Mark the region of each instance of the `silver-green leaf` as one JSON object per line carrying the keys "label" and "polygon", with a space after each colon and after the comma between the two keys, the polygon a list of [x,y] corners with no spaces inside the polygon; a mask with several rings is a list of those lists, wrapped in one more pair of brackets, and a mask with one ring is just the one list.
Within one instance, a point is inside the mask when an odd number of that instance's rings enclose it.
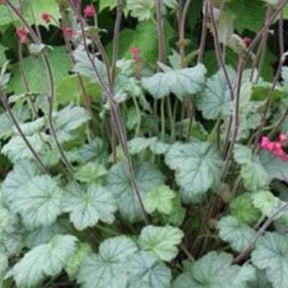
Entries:
{"label": "silver-green leaf", "polygon": [[182,189],[182,197],[185,202],[189,202],[193,201],[193,196],[206,193],[211,188],[219,181],[222,165],[222,161],[214,146],[206,142],[196,142],[194,143],[184,144],[178,143],[174,144],[166,155],[165,162],[170,168],[176,171],[176,179],[177,183]]}
{"label": "silver-green leaf", "polygon": [[110,224],[115,220],[114,213],[117,209],[116,202],[111,192],[106,188],[95,184],[91,184],[87,189],[83,189],[80,185],[72,184],[67,186],[67,193],[65,194],[63,211],[70,213],[70,220],[74,225],[77,230],[83,230],[88,227],[92,227],[96,225],[100,220],[106,223]]}

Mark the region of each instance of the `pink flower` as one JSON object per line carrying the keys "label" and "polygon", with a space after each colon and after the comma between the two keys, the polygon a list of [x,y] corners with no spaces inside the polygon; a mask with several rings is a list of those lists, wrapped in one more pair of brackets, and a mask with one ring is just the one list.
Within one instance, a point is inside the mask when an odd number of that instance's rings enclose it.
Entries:
{"label": "pink flower", "polygon": [[51,14],[44,12],[43,12],[41,16],[42,20],[46,23],[47,23],[47,24],[51,22],[52,17]]}
{"label": "pink flower", "polygon": [[63,32],[65,36],[65,37],[69,38],[73,37],[73,36],[75,33],[74,29],[70,27],[65,27],[63,30]]}
{"label": "pink flower", "polygon": [[274,156],[284,161],[288,161],[288,155],[283,149],[283,148],[286,144],[287,140],[287,136],[283,133],[281,133],[278,138],[280,140],[278,141],[272,141],[267,137],[263,136],[261,139],[261,141],[260,145],[262,149],[270,151]]}
{"label": "pink flower", "polygon": [[261,147],[261,148],[269,150],[268,149],[268,145],[270,142],[269,138],[264,136],[264,137],[261,138],[261,145],[260,143]]}
{"label": "pink flower", "polygon": [[278,150],[282,149],[282,144],[279,142],[274,142],[274,150]]}
{"label": "pink flower", "polygon": [[0,4],[4,4],[5,5],[6,4],[6,0],[0,0]]}
{"label": "pink flower", "polygon": [[283,149],[281,148],[279,149],[274,149],[272,153],[273,153],[274,156],[281,158],[286,155],[285,154],[285,153]]}
{"label": "pink flower", "polygon": [[95,14],[96,16],[96,11],[94,6],[91,4],[92,5],[87,5],[84,10],[84,14],[86,18],[94,18]]}
{"label": "pink flower", "polygon": [[27,36],[28,32],[23,28],[24,29],[18,28],[17,27],[16,33],[21,43],[26,43],[27,41]]}

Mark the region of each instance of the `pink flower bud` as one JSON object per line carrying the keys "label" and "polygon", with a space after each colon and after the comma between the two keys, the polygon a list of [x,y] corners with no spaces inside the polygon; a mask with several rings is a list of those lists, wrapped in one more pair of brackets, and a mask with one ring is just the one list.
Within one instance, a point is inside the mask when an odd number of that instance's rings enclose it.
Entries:
{"label": "pink flower bud", "polygon": [[261,145],[260,143],[261,147],[261,148],[265,149],[269,149],[267,147],[270,142],[269,138],[264,136],[261,138]]}
{"label": "pink flower bud", "polygon": [[51,21],[52,17],[49,13],[43,12],[41,16],[42,20],[46,23],[49,24]]}
{"label": "pink flower bud", "polygon": [[267,150],[272,151],[274,150],[274,142],[269,142],[266,147]]}
{"label": "pink flower bud", "polygon": [[285,153],[282,148],[278,149],[274,149],[273,151],[273,155],[277,157],[281,158],[286,155],[285,154]]}
{"label": "pink flower bud", "polygon": [[282,133],[279,135],[279,140],[282,145],[285,145],[287,141],[287,137],[286,134]]}
{"label": "pink flower bud", "polygon": [[65,27],[63,30],[65,37],[69,38],[73,37],[74,33],[75,35],[75,30],[74,32],[73,28],[69,27]]}
{"label": "pink flower bud", "polygon": [[136,55],[138,55],[140,51],[139,50],[137,47],[132,47],[131,50],[130,50],[133,56]]}
{"label": "pink flower bud", "polygon": [[96,11],[94,6],[91,4],[92,5],[87,5],[84,10],[84,16],[87,18],[94,18],[95,14],[96,16]]}
{"label": "pink flower bud", "polygon": [[133,59],[135,62],[139,62],[141,59],[140,55],[140,51],[139,48],[135,47],[132,47],[131,50],[130,50],[133,57]]}
{"label": "pink flower bud", "polygon": [[282,144],[279,142],[274,142],[274,150],[277,150],[282,149]]}
{"label": "pink flower bud", "polygon": [[25,29],[17,28],[16,33],[21,43],[26,43],[27,41],[27,35],[28,33]]}
{"label": "pink flower bud", "polygon": [[248,37],[243,37],[242,39],[247,49],[249,47],[252,41],[252,39]]}

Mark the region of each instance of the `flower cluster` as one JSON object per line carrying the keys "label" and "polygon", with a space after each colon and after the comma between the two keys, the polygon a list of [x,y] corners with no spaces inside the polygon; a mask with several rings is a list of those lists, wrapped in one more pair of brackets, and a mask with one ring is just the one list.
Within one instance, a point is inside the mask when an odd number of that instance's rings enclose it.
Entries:
{"label": "flower cluster", "polygon": [[267,137],[262,137],[261,142],[261,148],[265,150],[270,151],[276,157],[282,160],[288,161],[288,153],[287,155],[283,149],[285,145],[286,147],[287,142],[287,138],[286,134],[282,133],[281,133],[278,138],[278,141],[272,141]]}

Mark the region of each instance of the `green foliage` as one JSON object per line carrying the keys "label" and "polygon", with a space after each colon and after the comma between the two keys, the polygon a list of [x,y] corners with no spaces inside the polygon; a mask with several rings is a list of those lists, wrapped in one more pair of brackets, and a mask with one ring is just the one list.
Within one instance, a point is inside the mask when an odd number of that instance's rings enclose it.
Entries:
{"label": "green foliage", "polygon": [[287,240],[285,236],[275,233],[267,233],[257,242],[255,251],[253,251],[252,256],[252,261],[255,266],[260,269],[265,270],[267,277],[272,284],[273,288],[285,288],[287,281],[287,275],[285,272],[287,268],[287,264],[288,250]]}
{"label": "green foliage", "polygon": [[207,193],[208,189],[212,188],[217,184],[222,165],[221,159],[211,144],[204,142],[185,144],[176,143],[171,148],[167,154],[165,159],[167,164],[171,169],[176,170],[176,179],[177,183],[182,189],[182,197],[185,202],[189,202],[193,201],[193,196]]}
{"label": "green foliage", "polygon": [[69,276],[69,278],[74,280],[76,277],[80,267],[87,256],[92,253],[91,248],[88,244],[84,243],[77,243],[77,246],[75,251],[74,252],[67,261],[66,265],[65,270]]}
{"label": "green foliage", "polygon": [[65,266],[66,262],[73,253],[75,249],[76,245],[76,237],[69,235],[60,235],[54,237],[48,244],[40,245],[33,249],[28,252],[13,268],[11,272],[16,282],[17,286],[22,288],[29,287],[39,286],[47,276],[55,276],[60,273]]}
{"label": "green foliage", "polygon": [[[246,0],[242,0],[236,1],[234,0],[229,3],[229,7],[234,14],[236,19],[235,20],[235,27],[241,34],[246,29],[255,32],[259,31],[263,25],[265,17],[265,10],[264,1],[260,0],[250,1]],[[255,11],[256,8],[257,12],[257,13],[253,14],[249,12],[254,11]]]}
{"label": "green foliage", "polygon": [[[124,29],[120,32],[119,45],[119,53],[120,57],[124,57],[127,59],[132,59],[131,48],[136,47],[140,50],[140,55],[143,62],[154,66],[158,58],[158,47],[157,43],[158,39],[157,34],[157,29],[153,21],[149,20],[150,21],[143,21],[138,23],[135,29]],[[165,34],[165,48],[168,52],[170,49],[169,42],[173,37],[174,32],[171,26],[168,22],[165,22],[164,32]],[[112,54],[112,43],[110,43],[107,48],[109,54]],[[146,43],[149,42],[149,45]]]}
{"label": "green foliage", "polygon": [[[222,70],[219,70],[217,73],[207,80],[205,89],[201,95],[197,98],[197,102],[198,108],[202,111],[203,115],[206,119],[214,119],[222,118],[226,116],[230,113],[231,108],[230,97],[230,92],[228,88],[224,74]],[[235,72],[230,67],[228,70],[229,76],[231,80],[234,78]]]}
{"label": "green foliage", "polygon": [[176,196],[174,192],[167,186],[162,185],[164,186],[158,186],[154,187],[149,193],[148,192],[144,199],[145,207],[148,213],[152,213],[156,211],[157,211],[164,214],[171,214],[173,210],[173,200]]}
{"label": "green foliage", "polygon": [[153,14],[154,2],[153,0],[127,0],[127,7],[131,12],[131,16],[139,19],[139,21],[147,20],[151,18],[152,18]]}
{"label": "green foliage", "polygon": [[235,218],[232,216],[226,216],[228,217],[223,217],[218,223],[219,235],[222,240],[229,243],[230,245],[235,251],[240,252],[248,245],[250,241],[253,237],[255,233],[254,230],[247,225],[240,222]]}
{"label": "green foliage", "polygon": [[246,147],[240,145],[236,145],[234,149],[234,155],[235,161],[239,163],[241,167],[240,175],[243,180],[245,188],[252,191],[261,188],[265,187],[270,183],[269,177],[267,172],[263,166],[258,156],[253,156],[250,150]]}
{"label": "green foliage", "polygon": [[[48,93],[49,82],[48,75],[45,68],[45,65],[41,56],[31,56],[29,57],[25,57],[22,64],[26,77],[29,82],[29,88],[31,92],[42,93]],[[69,60],[66,53],[65,48],[60,46],[61,47],[54,47],[53,50],[47,50],[49,57],[49,59],[53,73],[53,77],[56,85],[61,84],[62,78],[68,76],[68,72],[70,69],[70,65]],[[11,71],[13,76],[9,85],[9,91],[13,91],[18,94],[24,93],[28,91],[26,91],[22,80],[20,64],[19,63],[11,65]],[[45,0],[41,0],[45,2]]]}
{"label": "green foliage", "polygon": [[37,176],[33,178],[25,185],[23,190],[21,189],[17,190],[18,193],[13,195],[13,199],[11,205],[16,212],[20,213],[22,217],[25,224],[29,227],[33,228],[41,226],[49,225],[53,223],[61,212],[61,203],[63,195],[63,190],[59,188],[56,181],[49,176],[44,175],[42,176]]}
{"label": "green foliage", "polygon": [[152,251],[156,255],[162,260],[169,262],[178,255],[178,251],[175,245],[178,245],[183,237],[183,232],[177,228],[171,226],[161,227],[147,226],[143,228],[139,237],[139,244],[141,249],[145,251]]}
{"label": "green foliage", "polygon": [[242,267],[235,265],[231,265],[233,260],[232,256],[226,253],[222,253],[210,252],[202,258],[192,265],[191,270],[184,273],[178,277],[174,283],[173,287],[178,288],[205,288],[203,287],[211,288],[215,287],[224,288],[233,286],[234,287],[244,288],[247,281],[251,280],[255,277],[255,273],[254,269],[251,265],[247,265]]}
{"label": "green foliage", "polygon": [[158,287],[163,288],[169,287],[170,283],[172,277],[170,269],[162,262],[152,253],[146,252],[141,251],[141,252],[136,253],[130,258],[131,263],[128,268],[130,276],[129,287],[158,288]]}
{"label": "green foliage", "polygon": [[141,0],[92,0],[88,1],[44,0],[0,1],[0,245],[0,288],[68,287],[99,288],[287,288],[288,222],[287,204],[288,154],[286,137],[288,132],[288,69],[285,65],[285,54],[281,55],[281,40],[286,38],[286,26],[281,27],[280,15],[287,19],[288,6],[281,0],[217,0],[213,1]]}
{"label": "green foliage", "polygon": [[178,71],[165,66],[161,65],[161,68],[165,68],[164,73],[160,72],[156,74],[151,77],[142,79],[142,84],[145,89],[156,99],[160,99],[172,93],[182,100],[186,96],[192,95],[200,92],[202,88],[204,83],[206,70],[203,65],[200,64],[192,68],[188,68]]}
{"label": "green foliage", "polygon": [[90,185],[86,191],[81,186],[70,184],[67,188],[67,192],[65,195],[63,211],[70,213],[70,220],[77,230],[82,230],[88,227],[92,227],[96,225],[99,220],[111,224],[115,219],[113,214],[116,210],[116,202],[111,193],[107,188],[93,184]]}
{"label": "green foliage", "polygon": [[[116,199],[118,206],[119,211],[124,218],[131,222],[135,222],[142,219],[140,205],[134,194],[132,185],[130,179],[125,166],[122,162],[113,166],[110,170],[108,177],[108,183],[110,191],[111,191]],[[146,194],[153,188],[163,184],[163,176],[159,170],[155,167],[147,163],[143,163],[135,168],[135,174],[139,190],[141,195],[145,197]]]}
{"label": "green foliage", "polygon": [[85,259],[83,264],[80,268],[79,275],[78,273],[77,281],[82,284],[83,287],[95,288],[114,287],[121,288],[127,287],[128,278],[127,267],[125,264],[129,256],[133,255],[137,250],[136,244],[131,240],[127,237],[123,236],[108,239],[101,243],[99,247],[99,254],[94,254],[90,255]]}
{"label": "green foliage", "polygon": [[244,194],[239,196],[233,200],[231,201],[230,206],[231,214],[241,222],[250,225],[256,224],[260,218],[261,214],[259,210],[254,208],[256,207],[253,204],[253,197],[250,193],[246,193]]}

